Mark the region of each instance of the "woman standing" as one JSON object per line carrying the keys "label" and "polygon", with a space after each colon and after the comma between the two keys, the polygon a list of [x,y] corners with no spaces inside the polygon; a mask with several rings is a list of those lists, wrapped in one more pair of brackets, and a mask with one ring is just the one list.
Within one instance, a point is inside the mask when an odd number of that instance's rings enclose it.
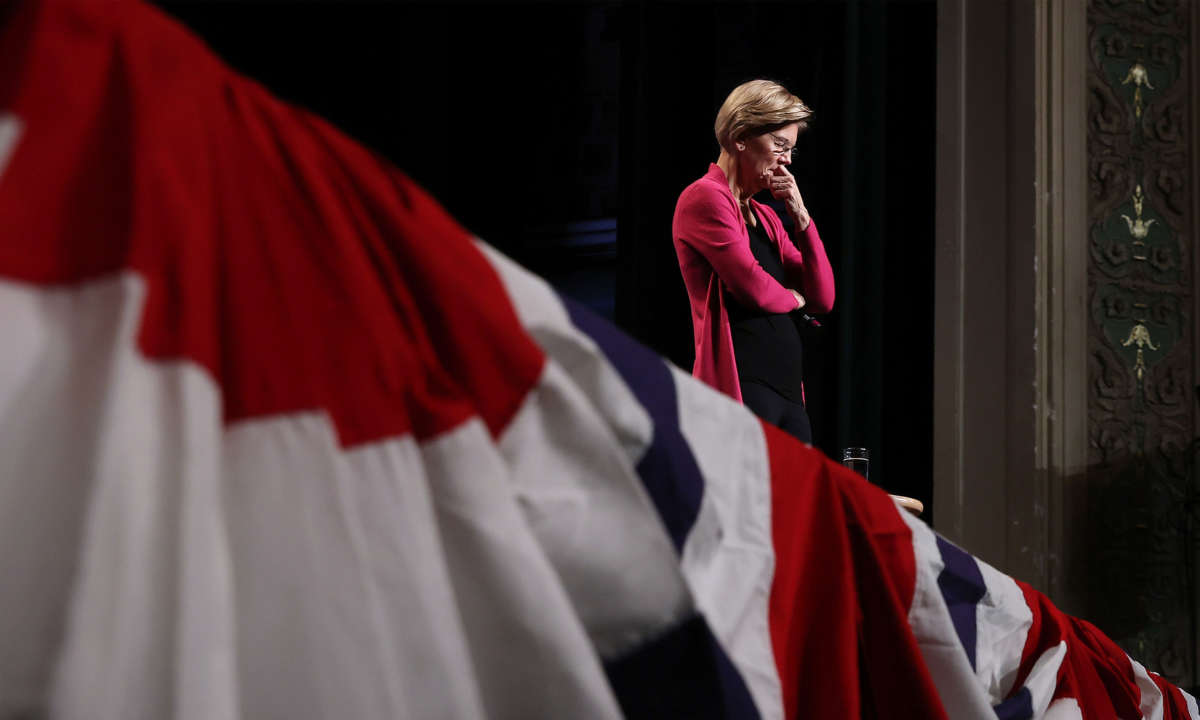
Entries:
{"label": "woman standing", "polygon": [[[695,348],[694,375],[750,407],[756,414],[805,442],[811,442],[811,430],[804,404],[802,377],[802,343],[793,313],[803,307],[820,314],[831,310],[834,299],[834,279],[824,248],[790,171],[796,139],[812,112],[801,100],[781,86],[766,80],[753,80],[733,89],[716,116],[715,134],[722,151],[706,174],[683,190],[675,210],[673,225],[674,243],[691,306]],[[782,201],[795,229],[790,237],[775,211],[752,198],[763,190]]]}

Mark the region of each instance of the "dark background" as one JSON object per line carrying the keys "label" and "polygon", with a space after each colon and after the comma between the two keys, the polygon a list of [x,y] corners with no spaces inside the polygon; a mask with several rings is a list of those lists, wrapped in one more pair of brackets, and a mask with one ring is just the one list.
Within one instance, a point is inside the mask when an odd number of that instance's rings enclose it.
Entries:
{"label": "dark background", "polygon": [[191,27],[225,60],[284,98],[316,112],[389,159],[432,192],[465,226],[687,370],[692,366],[692,340],[688,306],[671,239],[671,218],[678,193],[718,157],[712,127],[717,109],[732,87],[755,76],[778,80],[815,110],[792,170],[824,240],[837,281],[837,304],[820,329],[804,328],[806,386],[816,445],[833,457],[850,444],[871,449],[871,479],[893,492],[921,498],[931,519],[936,0],[870,0],[767,2],[372,3],[276,2],[163,2],[159,5]]}

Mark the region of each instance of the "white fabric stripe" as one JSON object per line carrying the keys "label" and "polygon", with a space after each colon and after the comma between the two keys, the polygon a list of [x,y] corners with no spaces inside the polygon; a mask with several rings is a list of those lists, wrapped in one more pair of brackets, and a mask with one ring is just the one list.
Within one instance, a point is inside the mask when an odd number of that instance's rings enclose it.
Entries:
{"label": "white fabric stripe", "polygon": [[613,657],[638,646],[687,618],[695,610],[672,545],[631,463],[616,442],[615,434],[553,359],[548,359],[543,377],[527,402],[500,437],[500,448],[512,469],[512,485],[530,526],[557,571],[583,623],[602,657]]}
{"label": "white fabric stripe", "polygon": [[[117,350],[102,343],[130,320],[121,316],[122,294],[137,288],[92,287],[72,294],[42,294],[12,283],[0,282],[0,402],[0,578],[0,638],[0,717],[42,715],[55,661],[55,647],[62,636],[62,619],[66,613],[92,485],[90,479],[99,454],[92,437],[103,416],[107,387],[90,377],[89,368],[107,368]],[[47,452],[32,451],[51,442]],[[78,346],[88,347],[88,356],[78,351]],[[42,314],[57,320],[46,323]]]}
{"label": "white fabric stripe", "polygon": [[1032,613],[1025,601],[1023,592],[1013,579],[975,557],[986,588],[986,593],[976,606],[976,676],[987,693],[991,704],[996,705],[1003,701],[1013,688],[1021,657],[1032,623]]}
{"label": "white fabric stripe", "polygon": [[[260,590],[244,600],[250,618],[276,614],[304,619],[300,637],[291,629],[260,623],[248,629],[240,647],[246,676],[275,678],[279,687],[314,686],[279,698],[262,698],[266,707],[247,707],[246,717],[275,716],[308,716],[316,706],[320,716],[392,717],[433,715],[522,717],[553,716],[616,717],[619,713],[587,637],[512,496],[504,462],[481,423],[475,420],[420,446],[407,437],[337,453],[332,430],[321,416],[294,416],[288,425],[274,419],[239,424],[229,443],[245,471],[229,504],[244,574],[239,580]],[[313,654],[305,648],[318,648],[342,672],[308,679]],[[268,512],[279,512],[280,522],[270,522]],[[275,570],[264,577],[264,564]]]}
{"label": "white fabric stripe", "polygon": [[674,549],[634,467],[652,441],[654,427],[648,414],[591,338],[574,326],[557,295],[545,283],[480,241],[478,245],[497,271],[523,324],[547,355],[546,370],[525,407],[502,434],[500,446],[512,468],[515,487],[530,523],[560,574],[576,608],[603,658],[616,656],[683,620],[695,610]]}
{"label": "white fabric stripe", "polygon": [[587,396],[590,404],[603,418],[631,462],[635,464],[643,457],[653,438],[653,421],[615,369],[611,367],[594,341],[571,323],[567,312],[556,293],[545,283],[484,242],[477,240],[476,244],[498,273],[521,323],[547,355],[552,358]]}
{"label": "white fabric stripe", "polygon": [[0,471],[0,637],[0,714],[88,718],[391,717],[619,717],[619,710],[582,626],[514,499],[507,466],[480,422],[474,420],[422,446],[405,436],[342,452],[324,415],[296,414],[244,422],[223,430],[218,391],[208,375],[189,363],[146,362],[133,342],[145,292],[141,281],[129,274],[70,288],[50,289],[0,282]]}
{"label": "white fabric stripe", "polygon": [[978,681],[959,640],[937,582],[937,578],[944,566],[934,533],[926,524],[897,506],[896,510],[912,532],[916,569],[914,595],[909,614],[909,622],[920,650],[948,717],[957,720],[994,720],[995,714],[987,694]]}
{"label": "white fabric stripe", "polygon": [[[682,430],[697,457],[706,485],[700,515],[683,548],[682,568],[694,601],[743,677],[764,719],[782,717],[781,691],[770,642],[767,609],[774,559],[770,533],[769,467],[760,426],[745,409],[673,367]],[[478,244],[497,270],[523,324],[555,364],[561,367],[586,394],[628,455],[629,463],[637,463],[652,441],[653,422],[588,335],[574,327],[556,294],[543,282],[482,242]],[[557,501],[568,508],[572,500],[562,497]]]}
{"label": "white fabric stripe", "polygon": [[234,667],[230,555],[220,514],[220,493],[210,480],[221,468],[217,452],[188,453],[197,446],[211,449],[220,429],[220,411],[209,380],[193,367],[150,368],[132,351],[145,290],[134,278],[114,277],[74,289],[46,290],[0,281],[0,337],[5,337],[0,384],[0,543],[5,582],[0,601],[0,623],[30,622],[32,626],[10,635],[0,650],[0,693],[6,706],[19,702],[61,718],[236,718],[238,685]]}
{"label": "white fabric stripe", "polygon": [[11,113],[0,113],[0,179],[2,179],[9,162],[16,148],[17,143],[22,133],[23,125],[19,117]]}
{"label": "white fabric stripe", "polygon": [[1035,714],[1034,718],[1044,718],[1044,720],[1082,720],[1082,711],[1075,698],[1060,698],[1052,703],[1046,710],[1045,715]]}
{"label": "white fabric stripe", "polygon": [[1141,695],[1139,704],[1139,708],[1145,720],[1162,720],[1164,713],[1164,701],[1160,690],[1143,665],[1127,655],[1134,673],[1135,680]]}
{"label": "white fabric stripe", "polygon": [[759,421],[741,405],[674,367],[670,368],[676,386],[681,430],[692,449],[706,484],[700,513],[684,547],[682,565],[699,607],[744,678],[764,720],[783,717],[781,687],[770,638],[769,601],[775,561],[772,538],[770,469],[765,439]]}
{"label": "white fabric stripe", "polygon": [[[431,478],[432,493],[458,603],[471,643],[471,652],[477,671],[488,715],[513,718],[556,717],[620,718],[619,708],[565,583],[547,557],[549,550],[537,543],[541,538],[527,520],[533,510],[512,492],[524,469],[500,453],[481,420],[474,420],[459,431],[422,446],[422,456]],[[484,454],[487,467],[503,468],[489,482],[479,457]],[[528,418],[537,402],[532,395],[521,415]],[[620,576],[621,582],[636,582],[641,578]]]}
{"label": "white fabric stripe", "polygon": [[1180,689],[1187,705],[1189,716],[1192,720],[1200,720],[1200,707],[1197,706],[1197,702],[1195,697],[1189,693]]}
{"label": "white fabric stripe", "polygon": [[1044,712],[1048,712],[1054,692],[1057,688],[1058,676],[1060,669],[1068,651],[1065,640],[1043,652],[1035,662],[1026,679],[1023,687],[1029,690],[1031,697],[1031,704],[1034,718],[1040,718]]}
{"label": "white fabric stripe", "polygon": [[[235,585],[239,588],[239,665],[243,676],[261,682],[269,691],[250,694],[242,701],[245,717],[381,716],[409,706],[412,712],[484,712],[484,704],[449,572],[431,496],[435,481],[424,469],[419,446],[408,437],[341,453],[328,419],[315,413],[242,422],[228,432],[224,453],[227,470],[227,508],[232,546],[237,548]],[[437,697],[454,691],[462,694],[452,700]],[[413,652],[418,647],[428,654],[423,661]],[[470,455],[469,443],[461,442],[463,452]]]}

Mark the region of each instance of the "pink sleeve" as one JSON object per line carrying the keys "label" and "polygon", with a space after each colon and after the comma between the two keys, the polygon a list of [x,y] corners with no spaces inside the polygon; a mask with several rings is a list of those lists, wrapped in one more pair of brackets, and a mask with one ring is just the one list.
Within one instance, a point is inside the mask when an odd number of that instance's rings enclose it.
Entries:
{"label": "pink sleeve", "polygon": [[833,308],[835,294],[834,276],[814,221],[810,220],[808,227],[803,232],[797,232],[797,243],[791,243],[780,222],[777,226],[780,236],[780,243],[784,268],[790,284],[797,285],[796,289],[805,297],[807,309],[817,313],[827,313]]}
{"label": "pink sleeve", "polygon": [[785,313],[796,309],[796,301],[793,295],[766,272],[752,255],[747,238],[741,233],[740,220],[730,202],[717,191],[706,188],[702,184],[689,187],[680,198],[674,218],[674,235],[704,257],[730,292],[740,303],[772,313]]}

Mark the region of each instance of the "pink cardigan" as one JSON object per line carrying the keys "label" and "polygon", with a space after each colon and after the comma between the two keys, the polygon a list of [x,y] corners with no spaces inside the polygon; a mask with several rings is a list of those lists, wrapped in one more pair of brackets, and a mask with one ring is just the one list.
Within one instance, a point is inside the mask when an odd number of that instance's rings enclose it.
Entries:
{"label": "pink cardigan", "polygon": [[741,395],[726,304],[726,292],[745,305],[778,314],[795,310],[795,300],[787,288],[795,288],[806,300],[805,310],[814,313],[828,313],[834,302],[834,277],[814,222],[792,243],[774,210],[751,199],[752,208],[763,221],[769,238],[779,247],[787,287],[778,283],[757,263],[750,249],[748,232],[725,175],[718,165],[711,164],[706,174],[683,190],[676,206],[673,223],[674,243],[691,306],[695,352],[693,375],[741,402]]}

